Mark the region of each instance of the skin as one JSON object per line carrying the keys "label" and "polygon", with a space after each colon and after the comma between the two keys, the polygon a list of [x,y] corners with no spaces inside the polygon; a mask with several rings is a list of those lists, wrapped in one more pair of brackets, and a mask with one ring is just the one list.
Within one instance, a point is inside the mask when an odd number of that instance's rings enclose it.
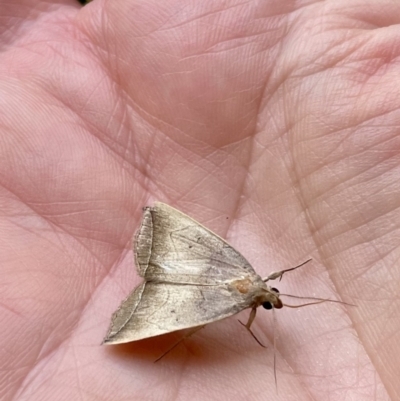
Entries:
{"label": "skin", "polygon": [[[0,399],[5,400],[265,400],[400,400],[400,302],[399,298],[400,152],[400,3],[391,0],[265,1],[95,1],[83,8],[75,1],[1,1],[0,114],[0,323]],[[313,258],[309,264],[271,283],[282,293],[329,298],[355,303],[357,307],[327,303],[296,309],[283,308],[274,314],[260,308],[251,330],[268,349],[261,348],[235,318],[247,322],[249,311],[203,328],[154,365],[153,361],[182,336],[176,333],[121,346],[100,346],[112,313],[140,279],[135,271],[130,241],[141,219],[141,207],[162,200],[185,212],[225,238],[243,254],[262,277]],[[275,335],[278,388],[274,384],[273,355]],[[297,304],[304,301],[282,297],[285,303]]]}

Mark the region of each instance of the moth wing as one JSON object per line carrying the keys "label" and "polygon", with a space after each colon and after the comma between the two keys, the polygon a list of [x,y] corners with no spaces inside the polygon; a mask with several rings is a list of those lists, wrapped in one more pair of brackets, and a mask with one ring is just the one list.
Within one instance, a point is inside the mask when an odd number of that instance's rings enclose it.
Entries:
{"label": "moth wing", "polygon": [[135,238],[134,250],[137,267],[140,275],[147,280],[191,284],[219,284],[248,276],[256,276],[255,272],[247,260],[223,239],[188,216],[165,204],[157,202],[153,208],[148,207],[144,209],[144,214],[141,226]]}
{"label": "moth wing", "polygon": [[108,334],[104,340],[105,344],[116,344],[134,341],[188,328],[199,326],[223,319],[251,306],[251,297],[247,297],[224,284],[216,286],[178,285],[170,283],[144,282],[134,290],[113,315]]}

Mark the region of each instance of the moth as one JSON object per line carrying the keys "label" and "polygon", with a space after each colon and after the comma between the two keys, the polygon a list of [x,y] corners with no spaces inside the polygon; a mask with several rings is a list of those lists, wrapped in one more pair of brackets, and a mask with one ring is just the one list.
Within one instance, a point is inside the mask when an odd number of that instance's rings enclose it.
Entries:
{"label": "moth", "polygon": [[281,278],[284,273],[302,266],[309,261],[298,266],[270,274],[267,278],[261,278],[241,254],[220,237],[190,217],[166,204],[157,202],[153,207],[145,207],[142,222],[134,240],[134,251],[136,264],[139,274],[144,280],[122,303],[112,317],[108,332],[104,340],[104,344],[117,344],[135,341],[184,329],[195,329],[236,314],[247,308],[251,309],[248,321],[244,326],[261,345],[250,329],[258,307],[262,306],[267,309],[279,309],[283,306],[278,289],[268,286],[267,281]]}

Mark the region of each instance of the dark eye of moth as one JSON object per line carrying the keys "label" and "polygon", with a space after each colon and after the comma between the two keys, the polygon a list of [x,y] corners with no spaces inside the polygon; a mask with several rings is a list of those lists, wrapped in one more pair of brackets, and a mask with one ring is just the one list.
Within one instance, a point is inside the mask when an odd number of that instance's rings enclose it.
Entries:
{"label": "dark eye of moth", "polygon": [[277,293],[278,294],[279,294],[279,290],[273,287],[272,286],[271,290]]}
{"label": "dark eye of moth", "polygon": [[262,304],[263,308],[264,308],[268,310],[271,310],[273,307],[271,303],[269,302],[265,302]]}

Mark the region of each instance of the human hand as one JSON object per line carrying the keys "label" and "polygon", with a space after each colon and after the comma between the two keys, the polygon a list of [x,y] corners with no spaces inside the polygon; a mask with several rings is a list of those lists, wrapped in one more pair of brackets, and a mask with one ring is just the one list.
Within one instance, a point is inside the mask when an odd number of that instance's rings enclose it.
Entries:
{"label": "human hand", "polygon": [[[297,3],[282,0],[258,2],[96,1],[81,9],[78,3],[2,2],[3,20],[1,71],[1,220],[0,273],[2,399],[30,400],[213,400],[273,399],[292,400],[398,400],[400,387],[397,379],[400,329],[398,294],[400,272],[398,267],[400,186],[399,128],[400,84],[398,78],[400,5],[390,1]],[[244,255],[260,275],[293,266],[312,256],[313,263],[287,275],[276,285],[282,293],[344,300],[358,307],[330,304],[276,311],[277,326],[269,312],[260,310],[252,328],[268,349],[264,351],[233,318],[212,324],[189,339],[154,365],[153,361],[179,337],[178,333],[117,347],[100,346],[115,308],[140,280],[134,268],[130,242],[142,216],[141,208],[155,200],[166,201],[224,237]],[[272,331],[280,332],[276,343],[278,394],[274,384]]]}

